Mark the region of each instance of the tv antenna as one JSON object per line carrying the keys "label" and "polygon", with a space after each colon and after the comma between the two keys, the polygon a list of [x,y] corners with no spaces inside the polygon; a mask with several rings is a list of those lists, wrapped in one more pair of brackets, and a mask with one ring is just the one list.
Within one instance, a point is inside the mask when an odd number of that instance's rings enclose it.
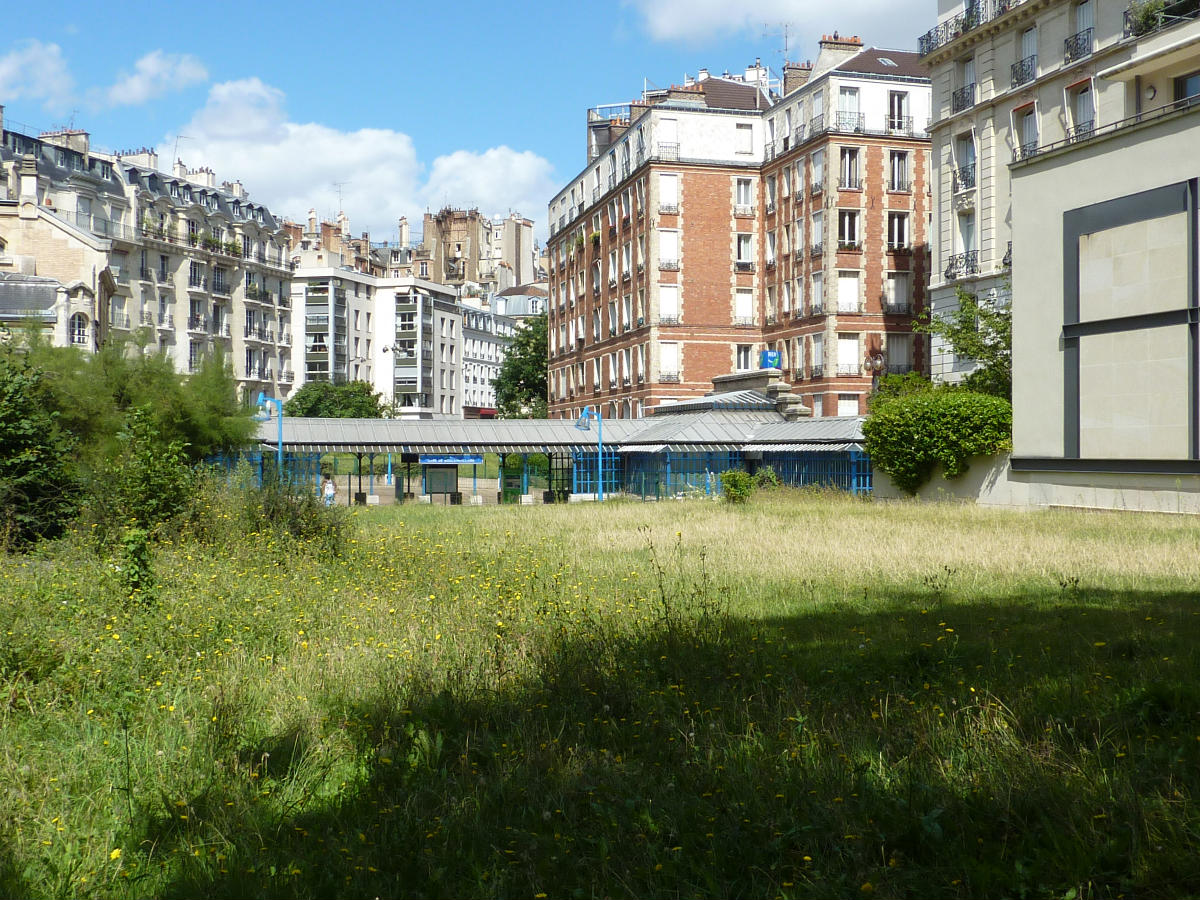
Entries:
{"label": "tv antenna", "polygon": [[172,170],[178,159],[178,147],[181,140],[193,139],[189,136],[180,134],[176,135],[171,164]]}
{"label": "tv antenna", "polygon": [[342,207],[343,187],[352,183],[348,181],[344,181],[342,182],[337,182],[333,183],[338,195],[338,210],[339,212],[343,211]]}
{"label": "tv antenna", "polygon": [[789,47],[789,41],[790,23],[785,22],[777,24],[777,30],[768,29],[763,33],[762,37],[767,38],[775,37],[781,35],[783,39],[783,45],[781,50],[777,49],[776,51],[782,54],[784,61],[786,61]]}

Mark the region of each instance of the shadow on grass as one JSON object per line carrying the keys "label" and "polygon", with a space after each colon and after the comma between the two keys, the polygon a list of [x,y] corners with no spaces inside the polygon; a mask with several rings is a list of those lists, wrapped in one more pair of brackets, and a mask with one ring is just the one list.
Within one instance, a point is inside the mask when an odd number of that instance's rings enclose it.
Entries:
{"label": "shadow on grass", "polygon": [[[1171,897],[1200,892],[1200,692],[1195,595],[1155,593],[1100,594],[1064,588],[1062,593],[956,605],[925,594],[889,594],[833,609],[758,622],[669,614],[654,628],[632,633],[600,623],[536,641],[531,674],[518,682],[495,670],[381,684],[369,703],[346,704],[330,694],[329,723],[356,746],[363,774],[335,797],[281,816],[238,799],[222,855],[184,853],[173,896],[722,896],[1014,896]],[[211,834],[201,816],[181,834],[155,833],[158,846]],[[295,735],[284,736],[294,755],[306,749]],[[259,773],[265,788],[281,771]]]}

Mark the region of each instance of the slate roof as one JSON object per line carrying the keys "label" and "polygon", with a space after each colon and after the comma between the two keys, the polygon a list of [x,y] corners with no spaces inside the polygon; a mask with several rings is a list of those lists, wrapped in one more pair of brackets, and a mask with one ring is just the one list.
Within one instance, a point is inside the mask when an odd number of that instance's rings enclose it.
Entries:
{"label": "slate roof", "polygon": [[719,77],[710,77],[697,83],[702,88],[706,107],[715,109],[757,110],[767,108],[772,104],[756,85],[732,81]]}
{"label": "slate roof", "polygon": [[[930,80],[929,71],[919,62],[919,55],[914,51],[891,50],[872,47],[863,50],[853,57],[834,67],[832,71],[884,76],[897,76]],[[889,60],[896,65],[889,65],[881,60]]]}

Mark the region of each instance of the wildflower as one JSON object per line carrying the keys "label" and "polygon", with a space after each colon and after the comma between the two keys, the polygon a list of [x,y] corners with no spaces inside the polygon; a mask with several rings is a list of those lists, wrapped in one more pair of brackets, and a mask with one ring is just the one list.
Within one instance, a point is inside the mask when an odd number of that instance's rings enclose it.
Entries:
{"label": "wildflower", "polygon": [[118,860],[121,856],[122,852],[121,848],[116,848],[111,851],[110,856],[109,855],[110,860]]}

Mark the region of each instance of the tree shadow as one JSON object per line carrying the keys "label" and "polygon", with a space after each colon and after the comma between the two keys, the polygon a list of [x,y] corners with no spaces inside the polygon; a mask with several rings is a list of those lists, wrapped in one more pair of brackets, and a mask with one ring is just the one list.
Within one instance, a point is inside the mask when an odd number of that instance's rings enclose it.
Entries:
{"label": "tree shadow", "polygon": [[[1057,596],[1015,596],[976,604],[948,602],[935,583],[924,592],[891,592],[845,607],[806,613],[803,598],[780,598],[784,613],[769,621],[734,620],[721,614],[671,615],[636,633],[599,620],[574,630],[551,626],[529,647],[526,677],[507,676],[499,643],[492,670],[445,672],[433,678],[383,678],[367,702],[327,697],[327,722],[355,746],[361,778],[285,817],[247,802],[221,861],[186,855],[169,896],[690,896],[1058,896],[1085,890],[1092,896],[1177,896],[1200,891],[1200,821],[1190,804],[1200,789],[1200,692],[1194,593],[1083,591],[1068,583]],[[183,828],[152,835],[159,847],[203,839],[206,826],[200,817]],[[282,735],[294,758],[308,751],[302,737]],[[261,784],[288,777],[287,768],[260,773]]]}

